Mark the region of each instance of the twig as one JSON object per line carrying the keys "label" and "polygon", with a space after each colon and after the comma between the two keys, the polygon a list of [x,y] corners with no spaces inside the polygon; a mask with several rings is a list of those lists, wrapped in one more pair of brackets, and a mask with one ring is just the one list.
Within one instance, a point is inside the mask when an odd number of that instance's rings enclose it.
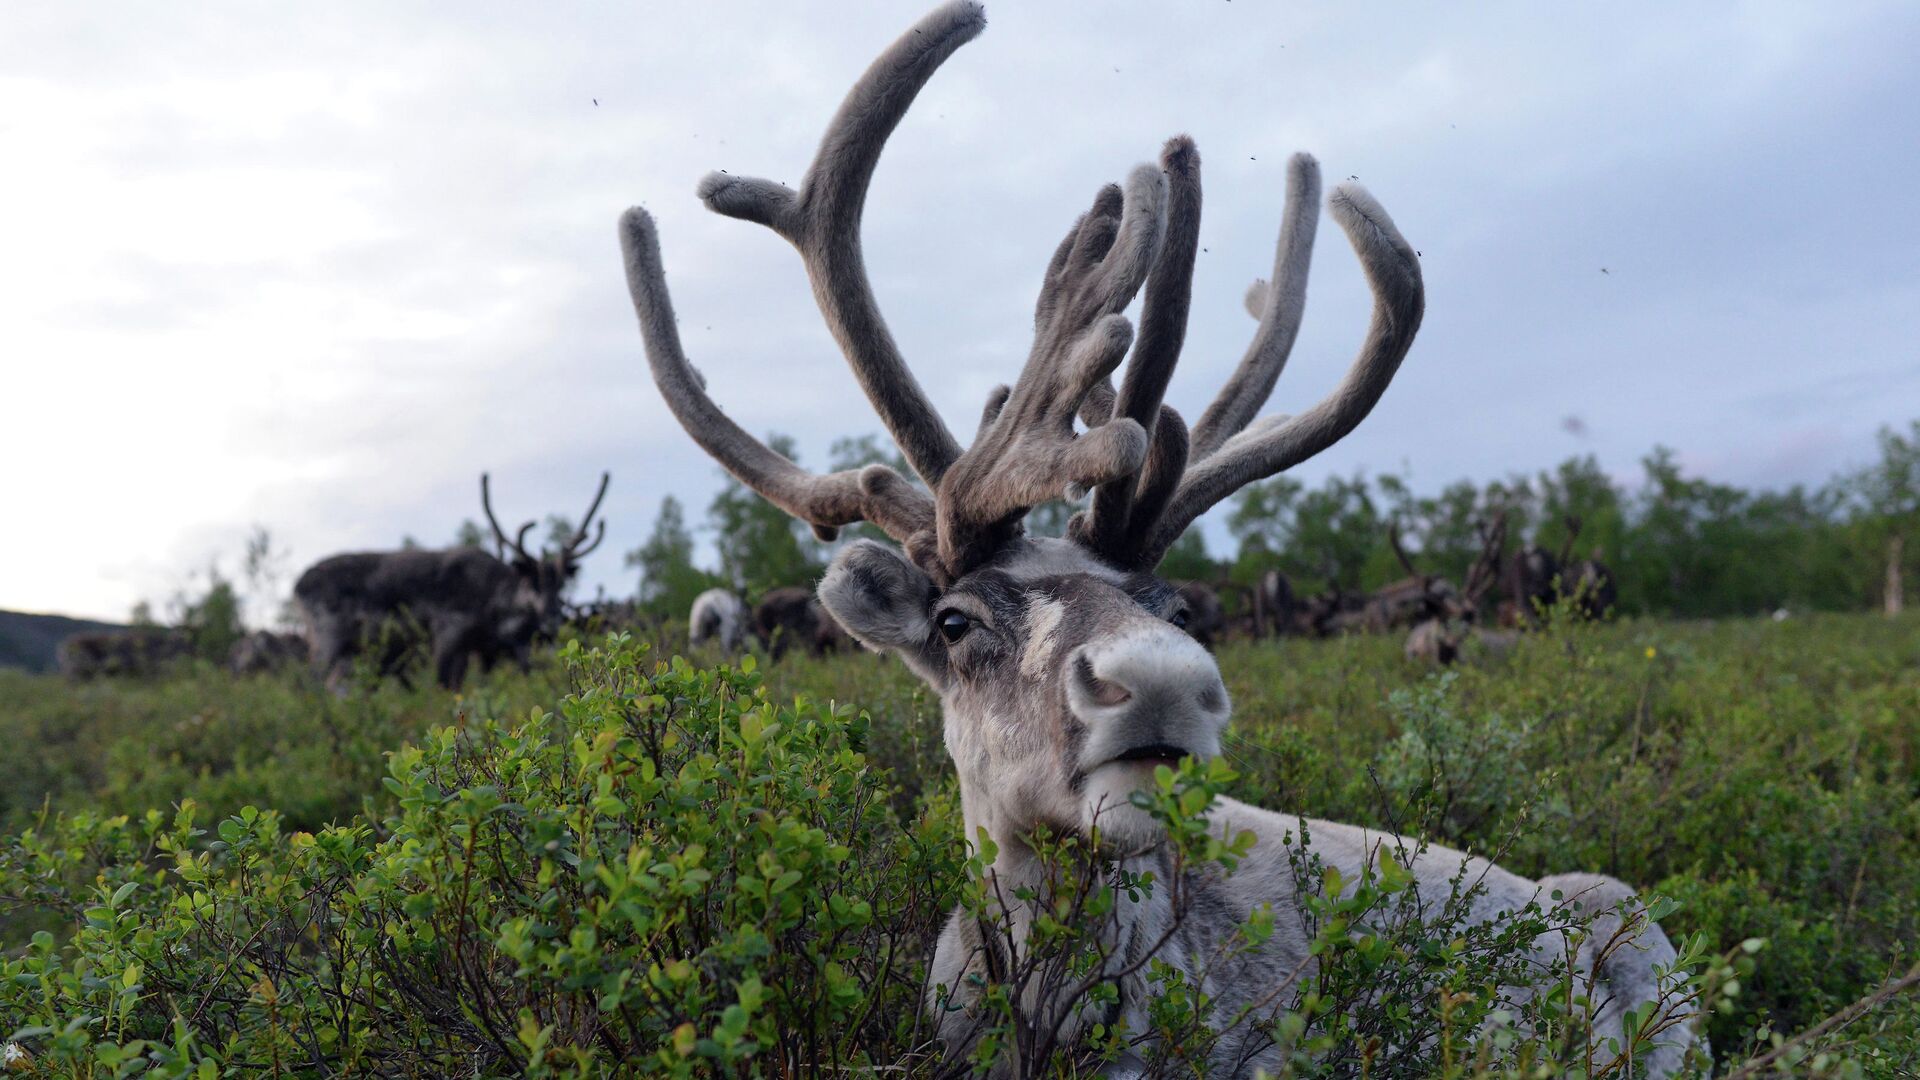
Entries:
{"label": "twig", "polygon": [[1903,976],[1883,984],[1879,989],[1849,1005],[1820,1023],[1802,1032],[1766,1053],[1751,1059],[1733,1072],[1726,1074],[1723,1080],[1742,1080],[1757,1076],[1796,1046],[1819,1038],[1858,1019],[1900,993],[1920,985],[1920,962],[1916,962]]}

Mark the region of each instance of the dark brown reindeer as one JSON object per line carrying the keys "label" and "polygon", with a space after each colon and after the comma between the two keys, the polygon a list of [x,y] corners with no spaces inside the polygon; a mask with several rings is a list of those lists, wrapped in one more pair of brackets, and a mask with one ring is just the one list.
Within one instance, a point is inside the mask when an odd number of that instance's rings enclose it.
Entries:
{"label": "dark brown reindeer", "polygon": [[821,604],[810,588],[790,586],[769,590],[754,607],[753,614],[753,630],[772,659],[781,660],[790,649],[799,648],[816,657],[839,651],[849,640],[844,631]]}
{"label": "dark brown reindeer", "polygon": [[1368,596],[1366,609],[1368,630],[1379,632],[1410,627],[1435,618],[1444,618],[1457,612],[1462,602],[1460,591],[1453,583],[1440,576],[1422,572],[1405,551],[1397,524],[1389,527],[1388,536],[1391,549],[1408,576],[1378,589]]}
{"label": "dark brown reindeer", "polygon": [[1573,559],[1572,551],[1584,524],[1580,517],[1569,515],[1563,519],[1567,534],[1557,555],[1532,542],[1515,554],[1504,569],[1502,587],[1505,597],[1502,622],[1515,627],[1539,626],[1545,612],[1564,599],[1571,601],[1572,613],[1591,621],[1609,614],[1617,600],[1617,587],[1611,570],[1600,560],[1598,551],[1586,559]]}
{"label": "dark brown reindeer", "polygon": [[320,561],[301,575],[294,594],[306,621],[314,666],[336,691],[345,691],[353,660],[371,647],[381,674],[401,674],[416,645],[424,638],[439,685],[451,689],[461,684],[471,657],[478,656],[484,671],[507,658],[527,668],[535,640],[550,639],[564,619],[564,592],[578,571],[580,561],[605,539],[604,519],[588,541],[589,531],[608,486],[611,474],[603,474],[597,493],[577,528],[555,551],[536,557],[524,544],[536,522],[529,520],[509,539],[491,508],[489,477],[481,475],[482,504],[495,539],[498,556],[475,547],[340,554]]}
{"label": "dark brown reindeer", "polygon": [[[991,393],[971,445],[963,449],[918,386],[880,314],[862,261],[861,208],[883,145],[935,68],[986,25],[978,4],[957,1],[936,9],[877,59],[848,94],[799,186],[713,173],[698,188],[709,209],[770,227],[798,248],[821,313],[920,485],[885,466],[811,474],[755,439],[718,408],[682,350],[652,216],[633,207],[619,224],[627,277],[654,382],[688,435],[748,487],[831,539],[839,527],[868,520],[900,546],[862,539],[839,550],[818,592],[831,613],[864,645],[896,654],[941,696],[947,747],[957,769],[966,836],[992,838],[991,889],[1008,899],[1045,886],[1028,841],[1038,827],[1100,833],[1130,871],[1176,876],[1164,833],[1128,800],[1162,764],[1218,753],[1232,707],[1212,655],[1174,625],[1185,611],[1179,593],[1153,573],[1167,549],[1198,516],[1246,484],[1291,468],[1344,438],[1371,410],[1405,358],[1425,307],[1419,260],[1376,201],[1356,184],[1335,188],[1328,207],[1351,241],[1373,293],[1373,317],[1357,360],[1331,395],[1293,418],[1255,419],[1281,372],[1298,329],[1319,202],[1318,165],[1303,154],[1291,160],[1273,287],[1262,291],[1262,322],[1239,368],[1192,429],[1162,401],[1185,335],[1201,211],[1200,159],[1189,138],[1170,139],[1159,161],[1100,191],[1057,248],[1042,278],[1032,348],[1015,384]],[[1013,997],[1023,1019],[998,1068],[1020,1075],[1100,1022],[1137,1034],[1113,1072],[1138,1071],[1152,1039],[1143,948],[1191,977],[1224,1019],[1246,1006],[1255,1016],[1217,1041],[1208,1064],[1225,1076],[1279,1068],[1281,1054],[1264,1022],[1284,1005],[1290,980],[1312,976],[1314,960],[1298,909],[1292,860],[1301,855],[1302,818],[1222,799],[1212,812],[1216,828],[1259,838],[1233,875],[1182,875],[1182,886],[1123,899],[1099,929],[1116,998],[1040,993]],[[980,987],[1024,953],[1029,913],[1011,898],[1004,919],[954,914],[931,960],[929,1013],[955,1067],[969,1066]],[[1675,954],[1659,928],[1634,915],[1626,949],[1569,953],[1559,934],[1534,943],[1541,962],[1563,961],[1598,1010],[1596,1037],[1621,1037],[1623,1013],[1662,998],[1658,972]],[[1421,896],[1448,897],[1450,880],[1478,881],[1477,918],[1564,896],[1601,912],[1636,903],[1626,885],[1594,874],[1529,881],[1478,858],[1430,846],[1408,858]],[[1355,881],[1395,840],[1357,826],[1311,820],[1311,853]],[[1648,1020],[1653,1041],[1636,1058],[1654,1076],[1673,1072],[1692,1034],[1672,1009]],[[1283,913],[1269,939],[1221,970],[1206,963],[1259,904]],[[1062,539],[1024,535],[1021,518],[1044,500],[1092,495]],[[1121,313],[1144,287],[1138,335]],[[1109,380],[1132,352],[1117,390]],[[1160,950],[1176,928],[1181,946]]]}
{"label": "dark brown reindeer", "polygon": [[151,678],[194,654],[191,634],[182,629],[151,626],[137,626],[124,630],[75,633],[62,640],[56,648],[56,666],[69,679],[82,682],[104,677]]}
{"label": "dark brown reindeer", "polygon": [[1250,591],[1253,636],[1260,638],[1300,633],[1300,606],[1289,580],[1279,569],[1271,569],[1262,574]]}
{"label": "dark brown reindeer", "polygon": [[1575,559],[1571,554],[1584,524],[1581,518],[1570,515],[1563,519],[1568,533],[1559,554],[1559,594],[1570,600],[1575,613],[1589,621],[1601,619],[1611,612],[1617,601],[1617,586],[1611,570],[1600,560],[1600,551],[1596,547],[1588,557]]}
{"label": "dark brown reindeer", "polygon": [[290,667],[306,662],[310,656],[311,644],[306,634],[258,630],[249,633],[234,643],[228,653],[228,670],[235,675],[252,675],[272,672],[284,667]]}

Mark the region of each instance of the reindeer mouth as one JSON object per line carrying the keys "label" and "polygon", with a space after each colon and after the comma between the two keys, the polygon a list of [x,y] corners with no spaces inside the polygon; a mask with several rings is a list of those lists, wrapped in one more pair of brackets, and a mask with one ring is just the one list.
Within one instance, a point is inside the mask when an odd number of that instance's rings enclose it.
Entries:
{"label": "reindeer mouth", "polygon": [[1122,763],[1140,762],[1163,763],[1171,766],[1190,753],[1186,749],[1167,743],[1150,743],[1128,749],[1114,757],[1112,761]]}

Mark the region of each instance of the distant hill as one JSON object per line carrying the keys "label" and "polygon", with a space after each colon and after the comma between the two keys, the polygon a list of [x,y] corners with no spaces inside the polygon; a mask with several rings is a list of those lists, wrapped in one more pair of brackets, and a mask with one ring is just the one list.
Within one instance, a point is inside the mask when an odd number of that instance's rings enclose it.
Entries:
{"label": "distant hill", "polygon": [[121,625],[56,615],[24,613],[0,610],[0,667],[23,668],[32,672],[46,672],[54,670],[56,648],[61,641],[75,633],[126,629]]}

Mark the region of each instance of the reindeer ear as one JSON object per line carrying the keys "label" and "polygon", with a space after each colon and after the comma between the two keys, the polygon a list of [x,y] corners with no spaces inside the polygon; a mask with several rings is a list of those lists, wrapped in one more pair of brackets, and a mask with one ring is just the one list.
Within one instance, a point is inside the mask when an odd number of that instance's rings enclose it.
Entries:
{"label": "reindeer ear", "polygon": [[927,644],[931,630],[928,608],[936,589],[930,577],[893,548],[869,539],[847,545],[834,559],[818,590],[819,599],[831,614],[852,636],[874,650],[897,650],[910,655],[918,654]]}

